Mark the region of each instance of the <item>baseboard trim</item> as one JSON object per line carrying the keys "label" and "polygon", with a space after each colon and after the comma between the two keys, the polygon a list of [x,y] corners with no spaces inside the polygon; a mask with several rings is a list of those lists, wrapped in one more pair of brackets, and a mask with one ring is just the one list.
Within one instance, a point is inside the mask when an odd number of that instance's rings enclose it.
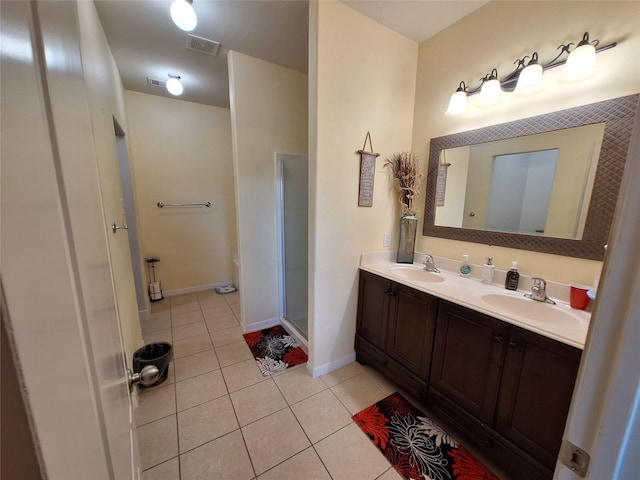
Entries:
{"label": "baseboard trim", "polygon": [[174,296],[183,294],[194,293],[208,290],[212,290],[217,287],[222,287],[232,285],[232,282],[220,282],[218,283],[208,284],[178,289],[168,290],[163,290],[163,296]]}
{"label": "baseboard trim", "polygon": [[259,331],[268,328],[275,326],[280,324],[280,319],[276,318],[269,319],[244,325],[242,325],[242,329],[243,333],[247,333]]}
{"label": "baseboard trim", "polygon": [[318,377],[324,375],[355,361],[356,357],[355,351],[348,355],[329,363],[322,365],[318,367],[314,367],[309,363],[307,363],[307,370],[309,374],[313,377]]}

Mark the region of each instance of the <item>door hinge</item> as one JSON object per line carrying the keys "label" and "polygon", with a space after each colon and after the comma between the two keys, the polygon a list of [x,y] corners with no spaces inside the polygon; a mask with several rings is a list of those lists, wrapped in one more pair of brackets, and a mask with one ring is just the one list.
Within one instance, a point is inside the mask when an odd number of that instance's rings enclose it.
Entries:
{"label": "door hinge", "polygon": [[574,445],[565,438],[563,440],[558,458],[560,462],[581,477],[585,477],[590,463],[590,455],[585,451]]}

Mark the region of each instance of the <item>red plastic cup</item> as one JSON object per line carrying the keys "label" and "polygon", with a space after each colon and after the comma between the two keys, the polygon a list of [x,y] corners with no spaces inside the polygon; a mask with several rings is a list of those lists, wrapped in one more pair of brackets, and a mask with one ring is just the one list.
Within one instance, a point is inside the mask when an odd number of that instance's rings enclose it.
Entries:
{"label": "red plastic cup", "polygon": [[570,287],[570,306],[575,309],[584,310],[587,306],[590,300],[587,293],[590,287],[582,285],[578,285],[572,284]]}

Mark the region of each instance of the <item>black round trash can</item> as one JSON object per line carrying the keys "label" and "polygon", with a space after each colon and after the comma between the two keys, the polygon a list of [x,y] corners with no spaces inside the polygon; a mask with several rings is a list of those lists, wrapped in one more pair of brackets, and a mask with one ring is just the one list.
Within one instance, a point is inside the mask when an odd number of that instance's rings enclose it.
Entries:
{"label": "black round trash can", "polygon": [[155,342],[144,346],[136,351],[133,356],[133,365],[134,373],[140,373],[145,366],[152,365],[156,366],[161,374],[157,382],[147,387],[152,387],[160,384],[165,381],[168,375],[169,365],[172,359],[172,344],[165,342]]}

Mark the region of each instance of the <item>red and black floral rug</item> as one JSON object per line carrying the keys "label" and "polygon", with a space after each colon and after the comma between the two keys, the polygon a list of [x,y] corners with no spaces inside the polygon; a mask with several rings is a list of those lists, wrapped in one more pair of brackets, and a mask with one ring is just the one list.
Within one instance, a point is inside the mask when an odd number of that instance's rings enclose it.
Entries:
{"label": "red and black floral rug", "polygon": [[278,325],[264,330],[244,334],[243,336],[251,351],[263,375],[267,376],[273,373],[281,371],[293,366],[307,362],[307,355],[294,339],[283,327]]}
{"label": "red and black floral rug", "polygon": [[405,479],[420,480],[499,480],[494,474],[474,457],[445,431],[407,401],[399,393],[395,393],[354,415],[352,419],[382,452],[394,467]]}

